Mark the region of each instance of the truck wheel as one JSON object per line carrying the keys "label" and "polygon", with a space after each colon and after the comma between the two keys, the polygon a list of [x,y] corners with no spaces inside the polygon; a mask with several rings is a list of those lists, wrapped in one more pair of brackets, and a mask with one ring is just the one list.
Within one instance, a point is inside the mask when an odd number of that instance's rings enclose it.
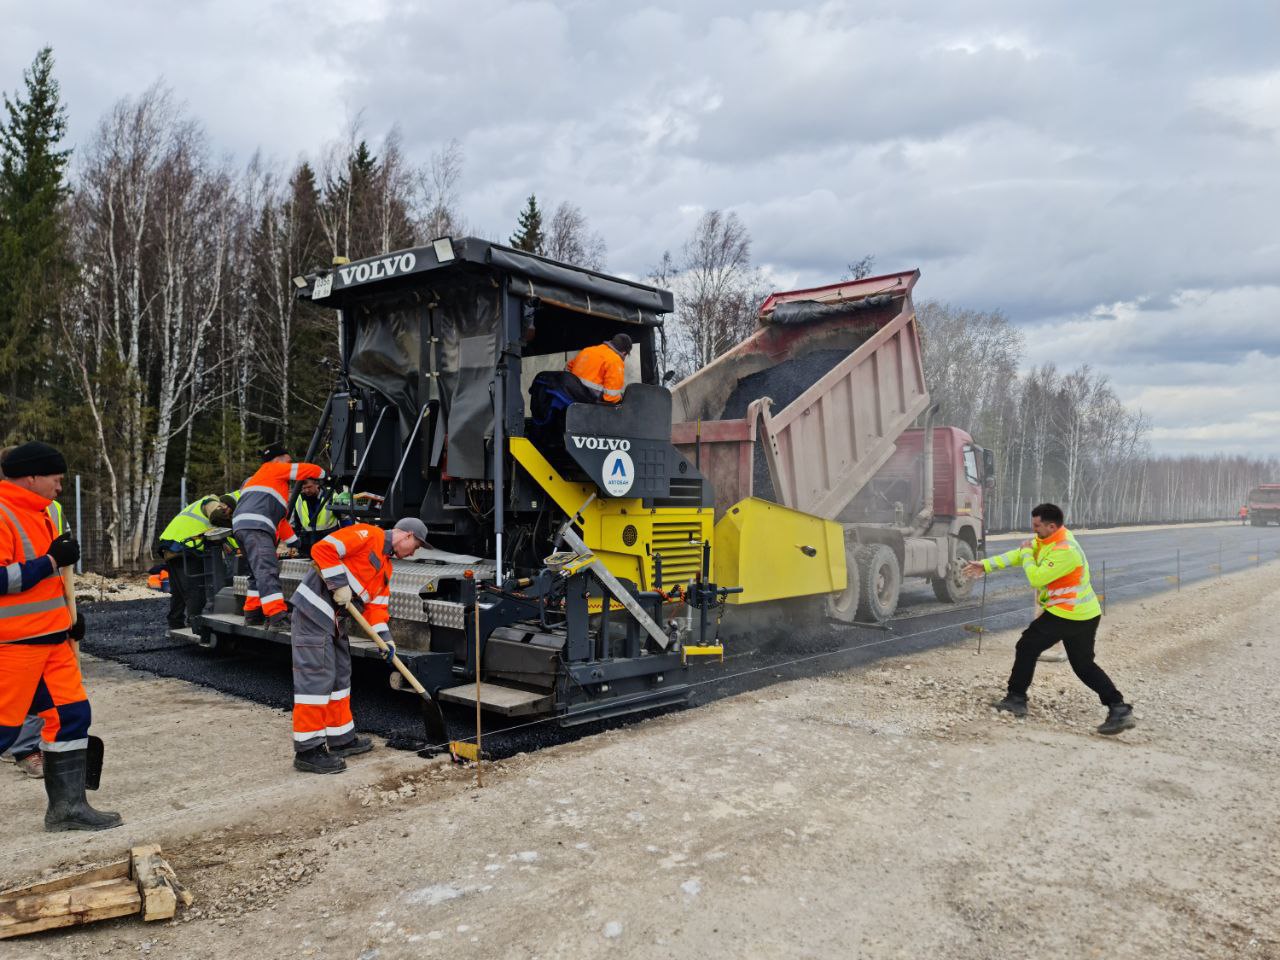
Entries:
{"label": "truck wheel", "polygon": [[859,603],[861,596],[861,574],[857,559],[857,550],[854,545],[848,545],[846,549],[847,575],[847,584],[845,589],[838,593],[828,594],[826,601],[826,614],[832,619],[846,623],[853,623],[858,617]]}
{"label": "truck wheel", "polygon": [[962,571],[962,564],[966,564],[975,558],[974,551],[966,540],[958,540],[951,575],[941,578],[931,578],[931,585],[938,600],[945,603],[956,603],[967,598],[973,591],[975,581],[965,576]]}
{"label": "truck wheel", "polygon": [[861,576],[859,606],[859,619],[869,622],[881,623],[890,619],[896,611],[901,585],[901,570],[895,553],[888,546],[882,545],[866,545],[858,548],[858,566]]}

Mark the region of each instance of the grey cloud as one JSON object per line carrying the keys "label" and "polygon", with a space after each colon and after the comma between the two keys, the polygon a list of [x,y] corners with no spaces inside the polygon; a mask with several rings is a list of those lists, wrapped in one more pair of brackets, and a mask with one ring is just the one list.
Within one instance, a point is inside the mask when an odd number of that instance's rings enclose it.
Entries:
{"label": "grey cloud", "polygon": [[[53,42],[77,140],[85,138],[109,104],[163,76],[209,130],[211,142],[241,163],[257,148],[284,161],[315,152],[361,109],[372,141],[398,123],[409,155],[419,158],[454,136],[466,151],[462,205],[469,222],[488,235],[506,237],[525,195],[574,200],[606,238],[612,270],[640,276],[668,249],[677,250],[703,208],[733,208],[752,231],[754,257],[779,283],[816,284],[839,277],[850,260],[871,252],[882,269],[922,268],[921,295],[982,309],[1002,309],[1067,366],[1091,360],[1140,388],[1205,362],[1229,378],[1252,354],[1280,354],[1271,314],[1256,317],[1232,292],[1280,283],[1280,180],[1274,173],[1280,123],[1269,80],[1280,68],[1280,7],[1264,0],[1232,4],[995,0],[958,6],[918,0],[792,4],[721,0],[630,6],[598,1],[325,5],[241,1],[113,5],[67,0],[11,10],[0,38],[0,83],[11,90],[39,44]],[[1203,291],[1210,306],[1195,314],[1185,290]]]}

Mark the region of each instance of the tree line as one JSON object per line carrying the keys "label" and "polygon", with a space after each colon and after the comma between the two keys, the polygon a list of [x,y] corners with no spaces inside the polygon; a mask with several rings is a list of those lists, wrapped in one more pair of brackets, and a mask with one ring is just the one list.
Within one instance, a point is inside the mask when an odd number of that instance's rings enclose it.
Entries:
{"label": "tree line", "polygon": [[[457,206],[464,159],[457,141],[446,142],[420,162],[407,157],[396,128],[373,144],[357,118],[342,137],[289,166],[256,155],[240,170],[222,160],[200,125],[161,83],[116,102],[72,156],[63,144],[68,124],[50,49],[43,49],[23,76],[21,91],[5,96],[0,121],[0,404],[5,442],[33,436],[61,445],[85,482],[91,512],[84,525],[99,529],[113,567],[141,559],[167,519],[159,505],[176,497],[181,477],[192,494],[234,490],[256,466],[254,450],[279,439],[296,452],[305,448],[336,378],[338,360],[336,315],[295,299],[292,278],[343,258],[360,259],[449,235],[484,234],[465,223]],[[522,249],[603,270],[607,246],[578,206],[567,200],[551,207],[545,223],[536,197],[530,196],[509,243]]]}
{"label": "tree line", "polygon": [[1030,508],[1045,500],[1060,503],[1074,525],[1102,525],[1234,518],[1252,486],[1280,478],[1280,460],[1234,455],[1154,455],[1150,449],[1148,416],[1125,407],[1108,378],[1085,364],[1066,372],[1049,363],[1022,372],[1025,346],[1023,333],[999,312],[974,311],[928,301],[917,305],[926,377],[932,398],[940,405],[940,422],[965,428],[979,444],[993,450],[996,463],[995,485],[988,503],[989,525],[995,529],[1026,529]]}
{"label": "tree line", "polygon": [[[203,129],[161,83],[114,103],[73,155],[65,146],[67,115],[48,48],[41,50],[0,112],[0,408],[5,443],[36,436],[63,447],[87,486],[90,525],[101,530],[111,566],[142,559],[163,522],[161,499],[173,503],[181,477],[192,494],[232,490],[257,465],[252,452],[270,440],[303,450],[337,374],[336,317],[294,298],[291,279],[342,257],[358,259],[448,236],[487,235],[459,209],[464,156],[455,140],[420,158],[408,157],[396,128],[373,143],[357,117],[341,137],[288,166],[257,155],[240,169],[223,160]],[[921,307],[930,382],[947,421],[965,427],[998,454],[994,519],[1012,526],[1037,499],[1062,498],[1082,521],[1105,522],[1226,515],[1248,487],[1276,465],[1230,458],[1168,460],[1149,456],[1146,419],[1123,408],[1108,385],[1086,368],[1065,374],[1048,367],[1019,375],[1022,346],[1019,331],[1003,317],[926,304]],[[647,279],[674,292],[677,304],[662,341],[662,366],[686,376],[750,335],[767,284],[752,260],[750,232],[734,212],[704,212],[681,248],[661,255]],[[568,200],[546,206],[530,195],[503,243],[596,270],[607,268],[607,245],[579,207]],[[850,263],[851,276],[867,275],[873,257]]]}

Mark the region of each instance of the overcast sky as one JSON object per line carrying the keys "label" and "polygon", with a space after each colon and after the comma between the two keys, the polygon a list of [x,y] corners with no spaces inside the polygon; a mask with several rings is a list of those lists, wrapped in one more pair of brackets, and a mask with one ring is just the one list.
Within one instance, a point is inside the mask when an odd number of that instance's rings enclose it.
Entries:
{"label": "overcast sky", "polygon": [[507,236],[525,196],[577,202],[608,243],[610,270],[642,276],[666,249],[677,250],[705,208],[736,210],[752,233],[754,258],[781,287],[836,281],[849,261],[872,252],[881,271],[921,267],[918,296],[1004,312],[1028,330],[1029,362],[1090,363],[1110,374],[1123,398],[1151,414],[1157,451],[1226,451],[1280,455],[1280,4],[1273,2],[919,2],[915,0],[797,5],[698,0],[661,5],[565,0],[559,3],[207,2],[0,2],[0,87],[12,91],[40,45],[53,44],[75,141],[86,138],[110,104],[163,78],[231,161],[240,165],[257,149],[285,163],[317,152],[360,112],[373,142],[398,123],[410,158],[420,160],[454,137],[465,154],[462,210],[487,234]]}

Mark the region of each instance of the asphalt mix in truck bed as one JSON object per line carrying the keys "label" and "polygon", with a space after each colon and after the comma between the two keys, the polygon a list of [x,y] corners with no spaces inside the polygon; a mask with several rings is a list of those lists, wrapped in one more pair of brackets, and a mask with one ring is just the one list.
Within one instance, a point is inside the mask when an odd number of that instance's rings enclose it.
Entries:
{"label": "asphalt mix in truck bed", "polygon": [[[935,603],[928,585],[919,580],[904,591],[899,618],[883,629],[819,624],[805,631],[764,626],[726,636],[726,662],[698,662],[690,707],[779,682],[867,665],[887,655],[900,655],[952,643],[975,644],[975,636],[963,628],[978,621],[977,596],[953,606]],[[90,628],[83,645],[86,652],[152,673],[186,680],[287,712],[293,703],[289,649],[285,644],[267,643],[245,646],[231,653],[215,653],[169,639],[165,625],[166,602],[157,599],[83,605]],[[1090,557],[1095,587],[1101,590],[1102,566],[1108,565],[1106,592],[1113,603],[1177,588],[1178,575],[1184,584],[1275,559],[1280,551],[1280,529],[1221,526],[1079,536]],[[383,736],[421,731],[415,697],[388,688],[388,668],[377,661],[358,659],[354,665],[352,704],[359,730]],[[562,729],[554,722],[503,721],[486,715],[485,752],[499,758],[573,740],[645,718],[644,713]],[[1015,571],[990,579],[984,621],[988,631],[1013,629],[1030,619],[1030,605],[1026,584]],[[462,739],[473,734],[474,711],[445,705],[451,735]],[[992,687],[998,687],[1009,664],[992,662]],[[1013,543],[1001,543],[992,550],[1008,549]],[[282,737],[289,720],[281,715]]]}

